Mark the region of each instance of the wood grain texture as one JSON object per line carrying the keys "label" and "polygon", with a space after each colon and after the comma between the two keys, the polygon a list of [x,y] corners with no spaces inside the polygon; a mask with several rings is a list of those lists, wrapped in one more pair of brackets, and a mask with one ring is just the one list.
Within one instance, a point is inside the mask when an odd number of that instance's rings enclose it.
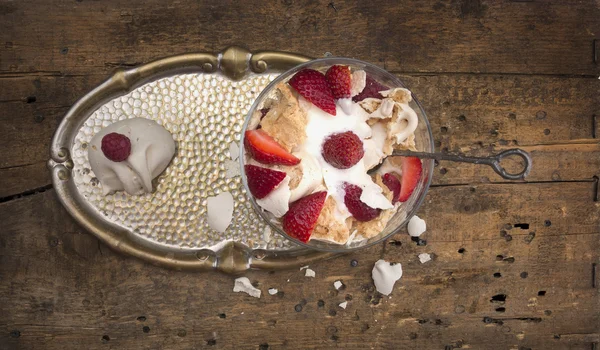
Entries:
{"label": "wood grain texture", "polygon": [[[456,186],[434,188],[419,214],[428,221],[427,246],[418,246],[405,234],[398,235],[390,242],[311,266],[317,273],[316,279],[305,278],[302,271],[294,270],[272,273],[256,271],[245,274],[264,292],[260,300],[232,292],[233,277],[215,273],[197,274],[163,270],[114,253],[75,225],[54,198],[53,190],[0,205],[0,217],[6,234],[0,236],[1,277],[0,286],[1,303],[0,344],[9,349],[63,349],[85,344],[85,348],[148,349],[175,348],[259,349],[260,344],[268,344],[270,349],[304,349],[334,347],[349,349],[434,349],[462,343],[464,348],[480,349],[541,348],[589,349],[589,342],[598,338],[597,289],[592,288],[591,264],[599,259],[600,214],[598,204],[591,201],[591,183],[552,183],[544,184],[501,185]],[[389,299],[375,292],[370,275],[373,263],[380,258],[403,263],[404,275]],[[432,253],[434,260],[421,265],[416,256],[423,252]],[[492,296],[506,294],[505,302],[491,302]],[[339,291],[332,286],[335,280],[341,280],[345,286]],[[275,296],[267,295],[267,288],[277,288],[281,293]],[[349,301],[346,311],[336,306],[344,300]],[[569,334],[588,334],[586,339]],[[353,259],[358,261],[358,267],[350,267]],[[526,230],[514,225],[529,224]],[[9,336],[16,331],[20,332],[18,338]]]}
{"label": "wood grain texture", "polygon": [[276,49],[299,52],[318,57],[329,51],[336,55],[381,62],[388,70],[408,72],[464,72],[599,75],[600,69],[593,61],[593,42],[600,30],[600,11],[595,1],[536,1],[532,2],[465,0],[448,2],[440,1],[424,1],[415,6],[411,3],[376,0],[367,2],[355,1],[317,1],[233,1],[211,2],[181,1],[167,4],[159,0],[146,1],[138,0],[115,4],[108,2],[63,0],[57,1],[29,1],[5,2],[0,10],[0,42],[5,43],[0,55],[0,71],[7,75],[26,73],[57,74],[87,74],[91,71],[108,71],[114,67],[137,64],[164,56],[165,52],[218,51],[231,44],[246,44],[251,50]]}
{"label": "wood grain texture", "polygon": [[[0,277],[0,349],[387,349],[589,349],[600,340],[600,295],[592,280],[592,264],[600,262],[600,202],[594,202],[600,166],[600,119],[600,79],[600,65],[594,61],[593,42],[600,37],[600,6],[597,1],[511,1],[471,0],[410,2],[406,1],[187,1],[0,0]],[[165,270],[113,252],[79,227],[57,201],[45,168],[51,136],[70,106],[117,68],[126,68],[177,53],[224,50],[228,45],[243,45],[252,50],[286,50],[321,58],[326,52],[366,60],[396,73],[419,98],[428,115],[438,150],[483,155],[518,146],[533,154],[534,168],[526,182],[508,184],[487,168],[439,162],[430,192],[418,215],[427,220],[426,246],[417,246],[404,233],[369,249],[314,264],[316,279],[305,278],[302,271],[251,271],[245,275],[264,293],[260,299],[232,292],[233,277],[215,273],[198,274]],[[389,299],[375,292],[371,276],[372,265],[380,258],[403,263],[404,275]],[[434,260],[420,265],[417,254],[430,252]],[[332,287],[335,280],[344,282],[342,291]],[[267,288],[278,288],[280,294],[268,296]],[[337,305],[347,299],[347,310]]]}

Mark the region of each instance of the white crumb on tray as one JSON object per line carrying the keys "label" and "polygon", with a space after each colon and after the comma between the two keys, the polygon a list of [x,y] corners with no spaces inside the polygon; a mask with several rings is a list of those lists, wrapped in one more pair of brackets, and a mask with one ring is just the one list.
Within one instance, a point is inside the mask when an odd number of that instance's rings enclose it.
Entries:
{"label": "white crumb on tray", "polygon": [[305,277],[313,277],[313,279],[316,275],[315,271],[309,268],[307,268],[305,273]]}
{"label": "white crumb on tray", "polygon": [[270,288],[269,290],[268,288],[268,292],[270,295],[274,295],[278,293],[278,289],[274,288]]}
{"label": "white crumb on tray", "polygon": [[382,259],[381,259],[376,262],[372,271],[372,276],[377,291],[384,295],[388,295],[392,292],[395,282],[402,277],[402,268],[400,263],[393,264]]}
{"label": "white crumb on tray", "polygon": [[234,203],[232,195],[228,192],[223,192],[214,197],[207,197],[207,220],[208,224],[212,229],[221,233],[224,233],[227,228],[230,224],[232,220]]}
{"label": "white crumb on tray", "polygon": [[258,289],[253,286],[252,285],[247,277],[240,277],[235,280],[234,285],[233,291],[236,292],[243,292],[253,297],[260,298],[261,294],[261,290]]}
{"label": "white crumb on tray", "polygon": [[308,265],[300,267],[300,271],[308,268],[310,266]]}
{"label": "white crumb on tray", "polygon": [[418,237],[423,233],[426,231],[426,224],[424,220],[415,215],[410,220],[408,224],[408,232],[411,237]]}
{"label": "white crumb on tray", "polygon": [[271,238],[272,231],[271,230],[270,226],[266,225],[263,231],[263,239],[266,243],[270,242]]}
{"label": "white crumb on tray", "polygon": [[334,285],[335,289],[338,290],[343,286],[343,283],[342,282],[338,280],[339,281],[335,281],[333,285]]}
{"label": "white crumb on tray", "polygon": [[225,174],[226,178],[232,179],[233,178],[241,175],[240,169],[240,165],[238,161],[230,160],[225,160],[224,165],[226,172]]}
{"label": "white crumb on tray", "polygon": [[229,148],[230,156],[232,161],[236,161],[238,159],[239,155],[239,148],[237,144],[238,143],[234,141],[230,143]]}
{"label": "white crumb on tray", "polygon": [[431,258],[430,254],[426,253],[422,253],[417,256],[422,264],[427,262],[431,260]]}
{"label": "white crumb on tray", "polygon": [[349,302],[345,301],[341,303],[340,302],[339,307],[340,307],[344,309],[346,309],[348,303]]}

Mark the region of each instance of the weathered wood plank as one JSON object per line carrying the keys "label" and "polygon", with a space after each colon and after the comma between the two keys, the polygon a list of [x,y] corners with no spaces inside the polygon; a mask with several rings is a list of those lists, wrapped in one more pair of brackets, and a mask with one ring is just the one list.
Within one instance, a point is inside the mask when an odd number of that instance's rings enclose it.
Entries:
{"label": "weathered wood plank", "polygon": [[[592,138],[592,116],[598,112],[600,79],[540,77],[471,75],[413,76],[400,76],[420,99],[430,119],[435,140],[439,141],[438,150],[460,151],[476,155],[483,155],[505,148],[522,147],[533,153],[535,166],[528,181],[576,180],[591,179],[599,170],[598,139]],[[103,80],[106,76],[92,75],[83,77],[62,77],[44,76],[0,79],[0,95],[5,102],[0,102],[0,163],[0,175],[5,185],[0,190],[1,198],[49,184],[49,176],[42,166],[48,157],[48,149],[53,132],[71,104]],[[475,183],[501,180],[494,172],[479,166],[442,163],[439,169],[444,168],[445,174],[437,173],[433,180],[437,184]],[[579,146],[560,145],[561,143],[587,143]]]}
{"label": "weathered wood plank", "polygon": [[[265,293],[261,299],[231,292],[233,278],[218,273],[197,274],[164,270],[114,253],[77,227],[55,200],[52,191],[0,204],[0,219],[4,228],[0,237],[0,344],[9,349],[132,348],[150,349],[183,348],[257,349],[263,343],[274,349],[317,349],[335,346],[346,349],[364,349],[366,344],[375,349],[427,349],[462,344],[473,349],[549,348],[590,349],[590,341],[598,339],[598,291],[592,287],[591,263],[599,261],[600,206],[591,201],[591,183],[550,183],[513,185],[481,185],[472,192],[470,186],[434,187],[419,214],[428,221],[427,246],[417,246],[404,234],[393,238],[402,243],[381,245],[311,266],[317,273],[316,279],[305,278],[300,270],[271,273],[256,271],[245,274]],[[374,293],[370,272],[373,264],[379,257],[403,263],[405,274],[389,299]],[[416,256],[422,252],[432,253],[435,260],[421,265]],[[265,292],[271,287],[281,290],[284,295],[270,296]],[[497,294],[506,294],[505,303],[489,301]],[[337,292],[332,285],[338,279],[346,286]],[[348,308],[344,310],[336,305],[350,297]],[[352,259],[358,260],[358,267],[349,266]],[[528,230],[513,226],[528,223]],[[20,331],[19,338],[11,337],[12,331]],[[512,239],[501,236],[503,229]],[[302,311],[294,311],[298,304],[302,305]]]}
{"label": "weathered wood plank", "polygon": [[593,41],[600,34],[600,9],[594,1],[537,1],[533,2],[469,0],[447,2],[433,1],[421,2],[416,7],[412,2],[362,1],[348,2],[313,1],[250,2],[227,1],[216,4],[211,2],[181,1],[169,6],[158,0],[149,1],[135,0],[116,6],[106,2],[60,0],[4,2],[0,10],[0,40],[4,48],[0,53],[0,69],[4,74],[29,73],[46,73],[87,74],[91,71],[107,72],[114,67],[135,64],[175,53],[195,51],[217,51],[231,44],[243,44],[252,49],[276,49],[299,52],[318,57],[326,52],[380,62],[388,69],[405,72],[473,72],[598,75],[600,69],[593,61]]}

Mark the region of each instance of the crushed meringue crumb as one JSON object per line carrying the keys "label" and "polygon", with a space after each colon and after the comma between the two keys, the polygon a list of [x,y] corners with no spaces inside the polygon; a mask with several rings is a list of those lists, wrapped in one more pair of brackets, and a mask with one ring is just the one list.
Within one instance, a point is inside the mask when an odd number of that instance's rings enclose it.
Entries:
{"label": "crushed meringue crumb", "polygon": [[334,284],[335,289],[338,290],[343,286],[343,283],[342,282],[338,280],[339,281],[335,281]]}
{"label": "crushed meringue crumb", "polygon": [[349,302],[345,301],[341,303],[340,302],[339,307],[341,307],[342,309],[346,309],[348,303]]}
{"label": "crushed meringue crumb", "polygon": [[305,277],[313,277],[313,279],[316,275],[315,271],[309,268],[307,268],[305,273]]}
{"label": "crushed meringue crumb", "polygon": [[278,293],[278,289],[273,288],[269,288],[271,289],[268,289],[268,293],[271,295],[274,295]]}
{"label": "crushed meringue crumb", "polygon": [[415,215],[410,220],[407,227],[409,235],[412,237],[419,237],[420,235],[426,231],[426,224],[424,220]]}
{"label": "crushed meringue crumb", "polygon": [[422,253],[417,256],[422,264],[427,262],[431,260],[431,258],[430,254],[426,253]]}
{"label": "crushed meringue crumb", "polygon": [[252,285],[247,277],[240,277],[235,280],[234,285],[233,291],[236,292],[243,292],[253,297],[260,298],[261,294],[261,290],[260,290],[256,288]]}
{"label": "crushed meringue crumb", "polygon": [[233,214],[234,200],[232,196],[229,192],[222,192],[216,196],[207,198],[207,220],[208,224],[212,229],[221,233],[224,233],[232,220]]}

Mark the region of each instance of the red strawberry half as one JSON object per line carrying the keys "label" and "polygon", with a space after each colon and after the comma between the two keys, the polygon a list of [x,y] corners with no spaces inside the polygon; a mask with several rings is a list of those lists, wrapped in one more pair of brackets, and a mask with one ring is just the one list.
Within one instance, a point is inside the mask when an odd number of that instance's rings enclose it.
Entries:
{"label": "red strawberry half", "polygon": [[287,151],[262,129],[256,130],[247,130],[245,133],[244,144],[246,151],[250,154],[252,158],[261,163],[266,164],[293,165],[300,163],[300,159],[296,157]]}
{"label": "red strawberry half", "polygon": [[381,211],[381,209],[372,208],[360,200],[360,197],[364,189],[356,185],[345,183],[344,188],[345,192],[344,201],[349,211],[354,217],[356,220],[364,222],[372,220],[378,217]]}
{"label": "red strawberry half", "polygon": [[304,197],[290,204],[288,212],[283,216],[282,221],[283,230],[289,235],[303,242],[307,242],[309,239],[315,226],[324,204],[327,195],[327,191],[320,191]]}
{"label": "red strawberry half", "polygon": [[346,169],[352,167],[362,159],[364,155],[363,143],[359,137],[351,131],[334,134],[328,137],[323,144],[322,149],[322,155],[328,163],[338,169]]}
{"label": "red strawberry half", "polygon": [[422,171],[422,165],[421,160],[415,157],[402,157],[402,171],[401,188],[398,200],[401,202],[407,201],[413,192],[419,181]]}
{"label": "red strawberry half", "polygon": [[261,199],[265,197],[271,192],[282,182],[286,175],[285,172],[260,167],[252,165],[245,165],[245,172],[247,179],[249,189],[252,195],[258,199]]}
{"label": "red strawberry half", "polygon": [[301,95],[316,106],[326,112],[335,116],[336,114],[336,107],[333,95],[325,77],[322,73],[312,69],[303,69],[295,74],[289,81],[288,83]]}
{"label": "red strawberry half", "polygon": [[333,95],[334,99],[347,98],[351,97],[351,74],[349,66],[335,65],[329,68],[326,73],[325,76],[330,88]]}
{"label": "red strawberry half", "polygon": [[362,92],[352,98],[353,102],[358,102],[363,100],[367,98],[376,98],[381,99],[384,97],[378,92],[389,89],[384,86],[368,75],[366,77],[366,83],[365,87]]}
{"label": "red strawberry half", "polygon": [[382,180],[383,182],[388,188],[393,193],[392,204],[394,204],[398,202],[401,189],[401,184],[398,178],[395,173],[387,173],[383,175]]}

